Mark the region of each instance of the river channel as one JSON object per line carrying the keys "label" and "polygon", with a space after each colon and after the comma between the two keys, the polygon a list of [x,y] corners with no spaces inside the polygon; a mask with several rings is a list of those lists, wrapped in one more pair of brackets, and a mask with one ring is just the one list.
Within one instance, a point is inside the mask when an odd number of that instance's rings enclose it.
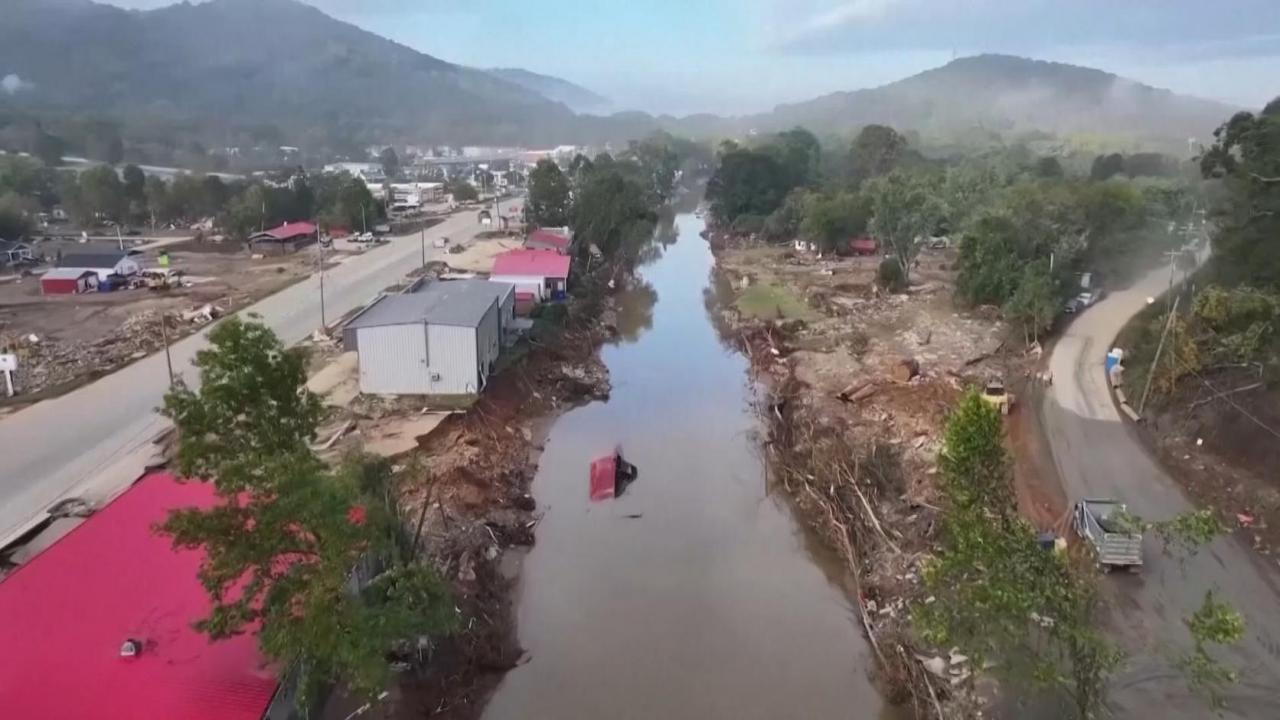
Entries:
{"label": "river channel", "polygon": [[[518,629],[528,661],[507,674],[485,712],[486,720],[544,719],[885,718],[884,703],[868,676],[872,660],[835,562],[812,544],[783,498],[769,490],[760,453],[746,358],[720,342],[704,302],[714,262],[694,214],[677,215],[678,239],[640,269],[645,288],[626,292],[620,312],[621,339],[602,350],[614,387],[610,399],[576,408],[560,417],[551,428],[532,489],[544,516],[536,531],[536,545],[522,563],[517,602]],[[588,500],[588,464],[618,445],[639,469],[639,479],[618,499],[594,504]]]}

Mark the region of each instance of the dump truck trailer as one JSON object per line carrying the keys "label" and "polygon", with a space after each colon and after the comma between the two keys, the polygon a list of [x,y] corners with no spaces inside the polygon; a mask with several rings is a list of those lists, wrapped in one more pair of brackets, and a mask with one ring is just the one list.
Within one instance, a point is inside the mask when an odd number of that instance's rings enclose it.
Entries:
{"label": "dump truck trailer", "polygon": [[1132,518],[1128,515],[1124,504],[1112,499],[1085,499],[1076,503],[1073,512],[1073,526],[1077,534],[1093,547],[1099,564],[1107,569],[1123,567],[1135,572],[1142,566],[1142,535]]}

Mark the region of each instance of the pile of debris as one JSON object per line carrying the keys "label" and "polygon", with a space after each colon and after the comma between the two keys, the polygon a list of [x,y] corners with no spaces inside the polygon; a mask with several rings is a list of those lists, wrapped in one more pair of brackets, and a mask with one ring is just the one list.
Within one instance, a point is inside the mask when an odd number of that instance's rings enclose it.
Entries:
{"label": "pile of debris", "polygon": [[934,601],[923,591],[922,570],[934,547],[938,513],[937,462],[945,416],[966,387],[988,375],[1007,375],[1002,339],[1007,331],[1001,323],[977,313],[959,314],[951,305],[946,276],[936,273],[906,294],[891,295],[876,291],[873,264],[856,259],[819,262],[765,249],[736,250],[724,242],[715,248],[726,286],[737,288],[743,276],[753,275],[801,295],[819,316],[805,321],[762,321],[743,318],[728,300],[721,305],[719,326],[749,357],[754,375],[766,391],[760,409],[767,426],[766,455],[778,480],[794,500],[802,518],[837,552],[856,580],[859,616],[878,659],[883,686],[892,702],[912,705],[917,717],[968,716],[979,707],[965,658],[923,647],[909,626],[912,605]]}
{"label": "pile of debris", "polygon": [[[19,395],[28,396],[43,393],[56,393],[71,389],[78,383],[92,380],[161,349],[165,343],[161,325],[162,314],[152,309],[129,316],[115,331],[93,342],[81,343],[46,339],[34,334],[19,336],[0,335],[0,349],[18,356],[18,370],[15,374],[15,384]],[[222,310],[210,303],[168,318],[167,332],[171,342],[221,316]]]}

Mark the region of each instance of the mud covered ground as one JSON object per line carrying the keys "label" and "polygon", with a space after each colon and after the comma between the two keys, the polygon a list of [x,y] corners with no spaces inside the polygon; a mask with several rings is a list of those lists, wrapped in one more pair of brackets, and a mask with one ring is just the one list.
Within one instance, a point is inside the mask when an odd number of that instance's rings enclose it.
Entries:
{"label": "mud covered ground", "polygon": [[1188,381],[1181,383],[1176,393],[1148,415],[1142,434],[1164,465],[1193,498],[1198,506],[1215,509],[1228,528],[1236,529],[1262,556],[1275,557],[1280,548],[1280,478],[1274,470],[1280,466],[1280,439],[1262,426],[1280,429],[1280,388],[1268,388],[1254,369],[1237,368],[1204,375],[1212,389],[1201,383]]}
{"label": "mud covered ground", "polygon": [[[820,258],[779,248],[744,246],[713,237],[721,280],[719,291],[723,332],[751,357],[753,370],[768,390],[761,412],[770,429],[766,445],[772,470],[807,522],[834,548],[858,578],[856,592],[862,623],[880,662],[879,678],[888,698],[922,717],[968,716],[980,707],[981,688],[968,680],[973,674],[963,661],[952,662],[949,648],[924,647],[910,633],[906,624],[913,604],[933,602],[921,588],[920,570],[934,548],[939,507],[936,461],[947,411],[966,388],[999,376],[1016,392],[1035,391],[1035,355],[1023,355],[991,307],[964,312],[952,305],[953,255],[947,251],[924,254],[907,293],[889,296],[873,283],[879,258]],[[1060,492],[1036,464],[1034,448],[1027,448],[1018,466],[1020,503],[1038,525],[1050,525],[1060,513]],[[1011,446],[1025,446],[1035,440],[1018,415],[1021,403],[1014,397],[1015,422],[1009,423]],[[758,297],[786,298],[770,316]]]}

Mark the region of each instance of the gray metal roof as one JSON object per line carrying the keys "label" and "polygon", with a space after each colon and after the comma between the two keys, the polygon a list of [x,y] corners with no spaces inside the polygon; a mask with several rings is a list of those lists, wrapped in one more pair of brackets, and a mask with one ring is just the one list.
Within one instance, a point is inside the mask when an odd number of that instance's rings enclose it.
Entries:
{"label": "gray metal roof", "polygon": [[483,280],[434,281],[414,293],[385,296],[351,321],[346,327],[350,329],[416,323],[422,323],[468,327],[477,327],[492,305],[514,291],[513,284]]}
{"label": "gray metal roof", "polygon": [[108,269],[113,268],[129,254],[124,252],[113,252],[109,253],[69,253],[63,256],[60,262],[60,267],[75,268],[95,268]]}

